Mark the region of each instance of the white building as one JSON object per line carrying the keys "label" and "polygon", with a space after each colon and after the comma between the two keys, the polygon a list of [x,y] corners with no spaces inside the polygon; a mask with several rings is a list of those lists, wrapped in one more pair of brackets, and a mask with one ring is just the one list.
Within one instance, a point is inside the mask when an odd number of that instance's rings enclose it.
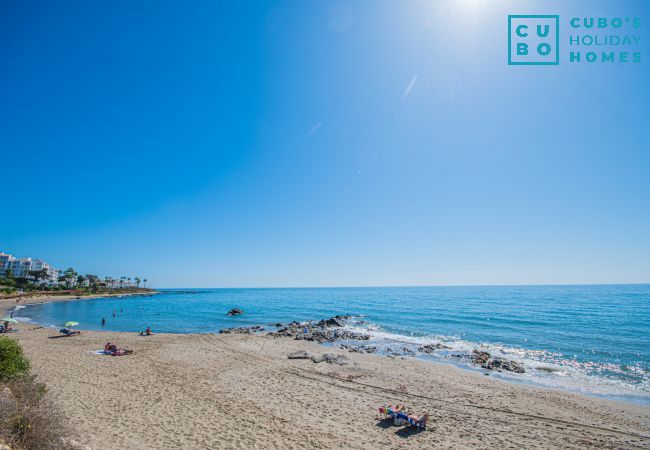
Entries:
{"label": "white building", "polygon": [[11,262],[15,260],[15,258],[13,255],[2,252],[0,252],[0,274],[3,275],[10,266]]}
{"label": "white building", "polygon": [[0,252],[0,275],[4,276],[8,270],[10,270],[14,278],[31,278],[30,272],[44,269],[47,273],[47,278],[41,281],[49,285],[56,284],[58,281],[59,271],[45,261],[39,259],[23,258],[16,258],[10,254]]}

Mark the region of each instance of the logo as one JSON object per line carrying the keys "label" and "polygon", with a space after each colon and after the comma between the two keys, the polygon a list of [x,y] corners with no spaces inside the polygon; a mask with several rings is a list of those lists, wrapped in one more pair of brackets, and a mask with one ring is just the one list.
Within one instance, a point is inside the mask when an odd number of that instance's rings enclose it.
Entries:
{"label": "logo", "polygon": [[508,65],[558,65],[560,60],[559,45],[559,15],[508,15]]}

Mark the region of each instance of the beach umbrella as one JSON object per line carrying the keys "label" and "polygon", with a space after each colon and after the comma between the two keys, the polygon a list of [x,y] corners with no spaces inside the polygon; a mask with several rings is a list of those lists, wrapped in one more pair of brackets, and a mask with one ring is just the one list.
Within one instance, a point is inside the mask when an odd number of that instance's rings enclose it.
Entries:
{"label": "beach umbrella", "polygon": [[13,323],[17,323],[19,322],[15,319],[10,317],[4,317],[0,319],[0,322],[8,322]]}
{"label": "beach umbrella", "polygon": [[78,322],[70,321],[65,323],[64,327],[71,327],[75,326],[79,324]]}

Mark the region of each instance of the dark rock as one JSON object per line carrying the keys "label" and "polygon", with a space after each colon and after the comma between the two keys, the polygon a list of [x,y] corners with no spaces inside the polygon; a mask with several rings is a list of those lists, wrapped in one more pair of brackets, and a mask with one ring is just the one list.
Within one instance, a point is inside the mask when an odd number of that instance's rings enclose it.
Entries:
{"label": "dark rock", "polygon": [[347,364],[347,356],[340,354],[335,354],[327,353],[322,355],[322,357],[324,361],[330,364],[334,364],[343,365]]}
{"label": "dark rock", "polygon": [[517,362],[512,360],[508,360],[500,357],[493,357],[487,352],[475,350],[471,356],[471,362],[476,365],[488,370],[506,371],[518,373],[525,373],[525,370],[523,366]]}
{"label": "dark rock", "polygon": [[297,351],[293,352],[288,355],[288,359],[309,359],[312,357],[308,352],[304,351]]}
{"label": "dark rock", "polygon": [[340,327],[344,326],[343,322],[335,317],[333,317],[328,319],[319,321],[316,325],[320,327],[326,328],[329,327]]}
{"label": "dark rock", "polygon": [[340,348],[345,349],[346,349],[350,352],[357,353],[374,353],[379,349],[375,346],[363,345],[357,346],[353,346],[345,344],[344,344],[340,346]]}
{"label": "dark rock", "polygon": [[250,334],[266,330],[262,326],[254,326],[252,327],[237,327],[221,329],[219,332],[221,334]]}
{"label": "dark rock", "polygon": [[487,363],[491,356],[488,352],[474,350],[471,357],[474,364],[482,366]]}
{"label": "dark rock", "polygon": [[283,326],[283,324],[281,323],[276,323],[272,326],[278,327],[279,328]]}
{"label": "dark rock", "polygon": [[234,308],[227,312],[228,317],[229,316],[232,316],[244,314],[244,311],[238,308]]}
{"label": "dark rock", "polygon": [[515,361],[509,360],[504,359],[499,357],[494,357],[487,362],[483,367],[490,370],[505,371],[513,372],[518,373],[525,373],[525,370],[522,365]]}
{"label": "dark rock", "polygon": [[418,348],[418,351],[428,354],[431,354],[438,350],[446,349],[450,349],[452,348],[439,343],[435,343],[437,344],[427,344],[422,346]]}

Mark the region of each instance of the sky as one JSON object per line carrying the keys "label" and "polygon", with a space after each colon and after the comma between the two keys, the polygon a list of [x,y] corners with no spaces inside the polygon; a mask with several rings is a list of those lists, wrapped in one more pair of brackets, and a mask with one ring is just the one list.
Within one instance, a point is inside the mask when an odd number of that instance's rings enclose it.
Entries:
{"label": "sky", "polygon": [[[645,1],[557,1],[415,0],[195,2],[17,1],[0,1],[0,174],[4,186],[0,210],[0,250],[19,256],[40,257],[62,269],[72,266],[81,273],[148,278],[155,287],[233,287],[610,283],[650,282],[650,55],[645,39],[650,39],[650,3]],[[561,64],[557,66],[508,66],[507,61],[507,14],[558,14],[563,18],[632,16],[641,18],[641,63]],[[561,41],[571,31],[561,22]]]}

